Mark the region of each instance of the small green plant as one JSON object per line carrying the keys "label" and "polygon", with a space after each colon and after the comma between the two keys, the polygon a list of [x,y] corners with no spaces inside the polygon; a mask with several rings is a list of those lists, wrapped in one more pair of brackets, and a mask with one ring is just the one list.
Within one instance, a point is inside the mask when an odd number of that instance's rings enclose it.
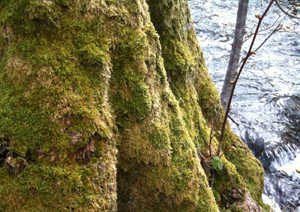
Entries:
{"label": "small green plant", "polygon": [[214,169],[222,170],[223,166],[223,163],[222,162],[218,156],[215,156],[212,160],[212,165]]}

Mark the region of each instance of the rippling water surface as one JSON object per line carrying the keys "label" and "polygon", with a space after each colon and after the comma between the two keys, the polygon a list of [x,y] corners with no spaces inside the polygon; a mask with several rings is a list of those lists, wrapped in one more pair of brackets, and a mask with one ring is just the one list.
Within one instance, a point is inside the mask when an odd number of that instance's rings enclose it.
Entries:
{"label": "rippling water surface", "polygon": [[[239,125],[231,124],[233,129],[250,148],[255,155],[263,163],[266,174],[265,178],[264,201],[277,208],[276,211],[300,211],[300,174],[294,170],[300,169],[300,70],[300,31],[299,20],[293,20],[286,16],[273,5],[263,22],[263,28],[275,27],[281,23],[283,29],[274,34],[249,60],[239,80],[233,100],[230,114]],[[209,72],[217,89],[221,91],[222,86],[229,59],[234,33],[238,0],[190,0],[189,3],[198,39],[204,54]],[[250,0],[249,5],[246,34],[250,35],[257,21],[254,14],[262,14],[269,1]],[[269,30],[260,33],[254,46],[255,50],[268,35]],[[249,48],[251,38],[243,46],[244,56]]]}

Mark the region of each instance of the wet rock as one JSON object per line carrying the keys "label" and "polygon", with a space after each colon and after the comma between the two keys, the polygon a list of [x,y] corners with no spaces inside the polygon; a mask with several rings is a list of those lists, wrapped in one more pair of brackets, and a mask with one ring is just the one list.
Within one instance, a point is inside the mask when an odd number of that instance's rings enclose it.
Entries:
{"label": "wet rock", "polygon": [[250,136],[250,134],[248,130],[246,130],[244,139],[243,137],[243,140],[247,145],[255,156],[255,157],[259,158],[261,156],[265,149],[265,144],[264,139],[255,135]]}
{"label": "wet rock", "polygon": [[278,171],[273,174],[266,174],[265,179],[265,183],[266,185],[263,192],[269,196],[272,196],[283,211],[299,211],[300,209],[300,178],[297,179],[290,176],[284,171],[280,170],[281,171]]}
{"label": "wet rock", "polygon": [[279,168],[295,158],[297,153],[297,146],[293,144],[287,144],[283,145],[277,145],[273,146],[269,145],[269,146],[262,154],[259,158],[259,159],[262,163],[266,172],[270,172],[273,173],[277,172]]}
{"label": "wet rock", "polygon": [[293,41],[291,45],[294,46],[299,46],[300,44],[300,42],[296,41],[294,41],[294,43]]}

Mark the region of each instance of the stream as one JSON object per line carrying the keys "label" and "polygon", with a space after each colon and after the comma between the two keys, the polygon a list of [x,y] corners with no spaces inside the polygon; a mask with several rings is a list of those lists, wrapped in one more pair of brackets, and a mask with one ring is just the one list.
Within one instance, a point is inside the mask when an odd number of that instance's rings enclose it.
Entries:
{"label": "stream", "polygon": [[[259,50],[248,61],[238,82],[231,106],[230,116],[237,122],[239,126],[231,122],[232,129],[248,146],[256,157],[262,162],[265,170],[265,184],[263,196],[263,201],[272,207],[276,212],[289,211],[300,212],[300,174],[295,170],[300,170],[300,43],[300,20],[290,18],[282,13],[274,4],[263,21],[262,26],[263,31],[259,33],[254,45],[255,50],[278,24],[282,25],[281,30],[275,32]],[[210,75],[217,89],[221,92],[223,80],[224,80],[234,35],[236,16],[238,4],[238,0],[189,0],[190,7],[198,39],[203,52]],[[270,1],[250,0],[246,26],[246,39],[250,35],[258,21],[254,14],[262,14]],[[252,37],[243,44],[242,56],[246,56]]]}

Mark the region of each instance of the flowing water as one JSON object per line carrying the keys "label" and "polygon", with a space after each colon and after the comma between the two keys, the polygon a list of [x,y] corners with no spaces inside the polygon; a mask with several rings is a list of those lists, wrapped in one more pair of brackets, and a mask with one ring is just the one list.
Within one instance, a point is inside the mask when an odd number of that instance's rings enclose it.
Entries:
{"label": "flowing water", "polygon": [[[258,50],[256,55],[251,56],[238,82],[231,107],[230,115],[240,126],[230,123],[234,131],[249,147],[257,158],[262,162],[265,170],[265,184],[263,200],[278,211],[300,211],[300,174],[295,171],[300,169],[300,42],[300,20],[295,20],[283,15],[281,11],[273,5],[263,22],[262,27],[264,31],[260,32],[254,45],[255,50],[278,24],[282,24],[281,30],[273,34],[271,38]],[[220,93],[228,64],[234,33],[238,1],[234,0],[189,0],[192,15],[198,39],[204,54],[207,67],[216,87]],[[270,1],[250,0],[249,5],[247,22],[246,37],[250,35],[258,21],[254,14],[262,14]],[[245,55],[252,39],[248,39],[243,45],[243,54]]]}

